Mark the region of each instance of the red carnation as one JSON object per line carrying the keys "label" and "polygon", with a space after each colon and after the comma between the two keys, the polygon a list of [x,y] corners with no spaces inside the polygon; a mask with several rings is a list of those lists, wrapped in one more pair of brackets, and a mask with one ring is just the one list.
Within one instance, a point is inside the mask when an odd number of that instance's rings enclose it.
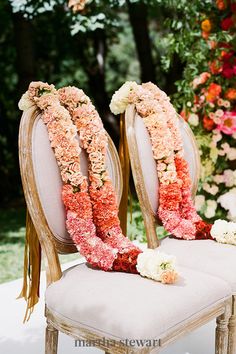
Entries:
{"label": "red carnation", "polygon": [[196,229],[196,239],[212,239],[213,241],[212,235],[211,237],[210,233],[212,226],[212,224],[209,224],[202,220],[195,223]]}

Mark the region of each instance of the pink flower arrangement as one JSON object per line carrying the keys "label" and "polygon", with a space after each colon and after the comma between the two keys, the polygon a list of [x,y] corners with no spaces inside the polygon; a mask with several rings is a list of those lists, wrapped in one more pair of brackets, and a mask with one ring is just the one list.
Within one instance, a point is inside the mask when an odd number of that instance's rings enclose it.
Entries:
{"label": "pink flower arrangement", "polygon": [[216,129],[219,131],[223,132],[224,134],[231,135],[235,133],[236,131],[236,111],[225,111],[221,118],[221,120],[219,124],[217,125]]}
{"label": "pink flower arrangement", "polygon": [[[177,238],[183,238],[188,240],[193,239],[211,238],[210,233],[211,226],[205,223],[197,213],[191,197],[191,181],[187,163],[183,157],[184,153],[182,139],[179,127],[179,118],[167,95],[152,83],[147,83],[140,85],[133,85],[127,97],[122,99],[118,91],[115,95],[111,103],[110,107],[117,107],[116,102],[113,102],[118,96],[120,100],[132,104],[134,104],[138,113],[143,119],[145,125],[149,133],[152,145],[153,156],[157,164],[157,170],[159,181],[159,203],[158,216],[162,221],[164,228]],[[210,87],[210,92],[215,100],[221,90],[221,87],[213,83]],[[210,76],[206,73],[201,80],[206,80]],[[120,92],[124,92],[121,86]],[[122,104],[121,109],[125,108]]]}

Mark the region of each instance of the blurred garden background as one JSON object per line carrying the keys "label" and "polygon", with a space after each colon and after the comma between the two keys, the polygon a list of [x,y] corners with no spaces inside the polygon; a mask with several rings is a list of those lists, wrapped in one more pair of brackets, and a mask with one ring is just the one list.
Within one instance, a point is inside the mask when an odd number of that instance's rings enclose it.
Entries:
{"label": "blurred garden background", "polygon": [[[31,81],[39,80],[54,84],[58,87],[73,85],[80,87],[90,96],[100,113],[106,128],[117,146],[119,141],[119,121],[110,113],[109,102],[114,91],[127,80],[134,80],[138,82],[152,81],[165,91],[171,98],[177,110],[191,126],[198,142],[202,161],[201,175],[196,203],[198,210],[203,217],[210,222],[217,218],[225,218],[236,221],[236,23],[236,2],[232,0],[143,0],[72,0],[68,2],[64,0],[2,0],[0,4],[0,179],[1,183],[0,196],[0,282],[8,281],[22,276],[25,224],[25,205],[21,185],[18,162],[18,131],[21,113],[18,109],[17,103]],[[129,222],[128,235],[145,242],[145,236],[140,211],[134,195],[133,217]]]}

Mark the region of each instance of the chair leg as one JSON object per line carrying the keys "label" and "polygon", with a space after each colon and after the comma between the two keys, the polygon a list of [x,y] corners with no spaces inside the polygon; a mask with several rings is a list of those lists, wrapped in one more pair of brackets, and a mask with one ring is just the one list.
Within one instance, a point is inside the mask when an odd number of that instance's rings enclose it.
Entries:
{"label": "chair leg", "polygon": [[228,354],[236,354],[236,296],[234,295],[232,299],[232,312],[231,316],[229,320],[229,330],[228,347]]}
{"label": "chair leg", "polygon": [[222,315],[217,318],[216,323],[217,323],[216,330],[216,331],[215,354],[227,354],[228,342],[228,336],[229,330],[228,332],[229,319],[232,311],[232,301],[230,300],[225,303],[225,311]]}
{"label": "chair leg", "polygon": [[58,340],[58,330],[53,327],[52,324],[47,321],[46,333],[45,340],[45,354],[57,354]]}

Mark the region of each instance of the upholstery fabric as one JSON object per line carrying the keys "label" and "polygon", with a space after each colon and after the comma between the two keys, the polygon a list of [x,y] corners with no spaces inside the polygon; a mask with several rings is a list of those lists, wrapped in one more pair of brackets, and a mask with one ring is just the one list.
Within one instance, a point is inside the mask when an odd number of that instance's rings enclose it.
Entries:
{"label": "upholstery fabric", "polygon": [[159,249],[172,254],[176,256],[181,266],[185,266],[192,269],[216,276],[228,282],[232,289],[232,291],[236,293],[236,247],[231,245],[222,244],[209,240],[196,240],[190,241],[165,238],[161,243],[161,245]]}
{"label": "upholstery fabric", "polygon": [[179,323],[196,315],[201,311],[218,302],[222,299],[230,295],[230,289],[227,283],[218,278],[182,267],[178,267],[181,276],[176,284],[166,285],[133,274],[114,272],[106,272],[92,268],[86,264],[80,264],[65,271],[61,279],[48,287],[46,291],[46,306],[56,315],[65,320],[69,321],[78,327],[86,328],[96,333],[109,338],[130,339],[158,339],[171,328]]}
{"label": "upholstery fabric", "polygon": [[[139,155],[144,178],[144,181],[149,198],[150,204],[155,214],[158,209],[158,181],[156,169],[156,163],[153,157],[150,138],[147,130],[141,117],[136,113],[135,119],[135,123],[134,127],[137,141]],[[197,162],[196,160],[194,146],[191,141],[188,133],[186,129],[186,124],[183,120],[179,120],[185,155],[185,158],[189,164],[191,179],[194,180],[196,176],[197,172]]]}
{"label": "upholstery fabric", "polygon": [[[51,149],[46,127],[39,116],[36,120],[33,128],[32,137],[32,156],[34,172],[37,188],[44,213],[49,226],[56,238],[64,242],[73,243],[66,229],[65,222],[65,211],[63,203],[61,199],[61,193],[62,183],[60,173],[52,148]],[[84,175],[88,175],[88,167],[86,153],[83,149],[81,155],[81,169]],[[114,181],[115,177],[112,166],[112,160],[108,150],[107,165],[111,179]]]}

